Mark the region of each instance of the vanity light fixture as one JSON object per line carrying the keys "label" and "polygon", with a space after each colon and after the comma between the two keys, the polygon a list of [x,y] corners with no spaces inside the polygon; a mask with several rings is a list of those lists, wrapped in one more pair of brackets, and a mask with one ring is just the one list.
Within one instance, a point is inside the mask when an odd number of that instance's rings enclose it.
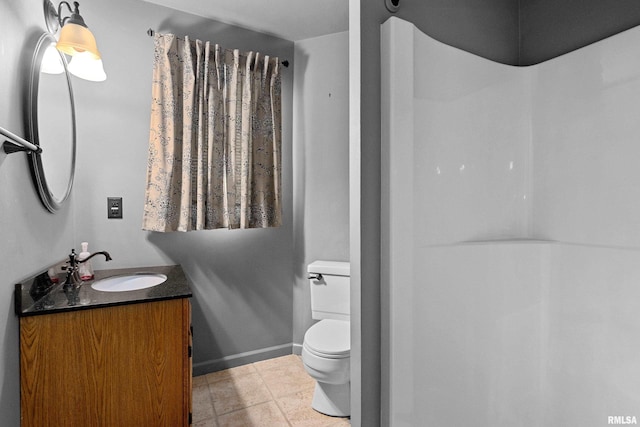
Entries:
{"label": "vanity light fixture", "polygon": [[89,81],[102,81],[106,80],[106,76],[101,59],[95,59],[92,57],[90,52],[79,52],[78,54],[74,55],[68,65],[68,71],[76,76]]}
{"label": "vanity light fixture", "polygon": [[64,66],[62,60],[61,53],[57,51],[54,43],[51,43],[46,49],[42,59],[41,65],[40,72],[50,74],[61,74],[65,72]]}
{"label": "vanity light fixture", "polygon": [[[56,48],[61,52],[70,56],[71,60],[68,68],[69,72],[83,79],[94,81],[104,81],[106,77],[103,66],[100,53],[97,48],[95,37],[87,26],[79,11],[79,2],[73,2],[73,7],[66,1],[61,1],[56,9],[50,0],[45,0],[45,20],[50,33],[55,34],[60,28],[60,33]],[[63,5],[68,9],[70,16],[62,17]]]}

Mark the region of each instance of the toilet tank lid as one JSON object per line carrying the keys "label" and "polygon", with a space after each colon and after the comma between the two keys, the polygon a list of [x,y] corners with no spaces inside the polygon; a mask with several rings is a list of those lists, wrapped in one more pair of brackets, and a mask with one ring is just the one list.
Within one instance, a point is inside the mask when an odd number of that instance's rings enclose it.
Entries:
{"label": "toilet tank lid", "polygon": [[318,273],[322,274],[331,275],[350,276],[350,262],[334,261],[326,261],[318,260],[309,264],[307,271],[309,273]]}

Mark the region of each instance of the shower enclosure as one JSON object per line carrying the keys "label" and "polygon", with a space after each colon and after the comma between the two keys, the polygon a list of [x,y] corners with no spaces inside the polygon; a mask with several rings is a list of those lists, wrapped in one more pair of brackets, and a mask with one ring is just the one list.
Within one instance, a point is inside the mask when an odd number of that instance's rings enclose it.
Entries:
{"label": "shower enclosure", "polygon": [[531,67],[514,67],[495,63],[433,40],[407,22],[394,17],[382,25],[382,244],[383,320],[388,340],[385,381],[389,402],[389,424],[394,427],[411,426],[541,427],[600,426],[640,418],[640,53],[640,28],[635,28],[549,61]]}

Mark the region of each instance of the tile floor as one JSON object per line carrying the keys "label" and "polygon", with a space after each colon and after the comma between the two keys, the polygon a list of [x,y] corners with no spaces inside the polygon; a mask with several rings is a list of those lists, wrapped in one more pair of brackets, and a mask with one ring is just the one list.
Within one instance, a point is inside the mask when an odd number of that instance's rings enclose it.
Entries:
{"label": "tile floor", "polygon": [[193,427],[329,427],[350,426],[349,419],[325,416],[312,409],[310,404],[316,382],[305,372],[300,356],[290,355],[199,376],[193,378]]}

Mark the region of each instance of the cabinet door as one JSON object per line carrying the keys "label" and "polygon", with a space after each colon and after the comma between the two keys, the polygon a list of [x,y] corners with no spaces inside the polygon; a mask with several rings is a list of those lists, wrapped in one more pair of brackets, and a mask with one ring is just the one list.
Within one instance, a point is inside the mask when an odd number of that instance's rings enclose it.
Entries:
{"label": "cabinet door", "polygon": [[188,349],[189,341],[190,307],[188,299],[176,299],[164,301],[152,302],[20,318],[21,384],[21,417],[23,426],[183,426],[188,424],[191,391]]}

